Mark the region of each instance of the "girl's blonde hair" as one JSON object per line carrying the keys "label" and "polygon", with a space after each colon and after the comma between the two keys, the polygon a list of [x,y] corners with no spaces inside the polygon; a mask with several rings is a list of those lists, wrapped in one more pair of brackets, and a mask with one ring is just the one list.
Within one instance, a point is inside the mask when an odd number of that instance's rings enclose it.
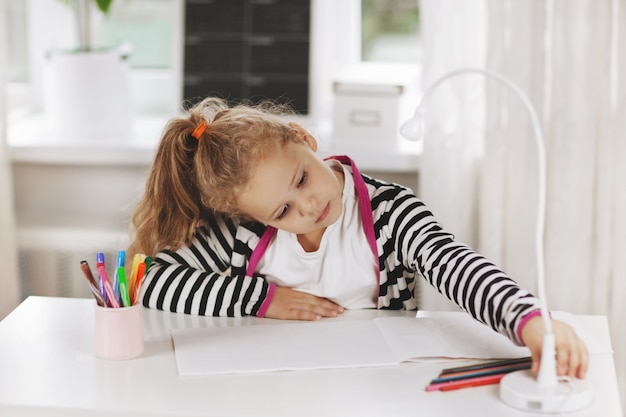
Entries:
{"label": "girl's blonde hair", "polygon": [[[187,115],[170,120],[165,128],[147,179],[145,191],[132,215],[133,242],[128,250],[129,254],[140,253],[153,256],[159,251],[166,248],[177,250],[182,246],[190,244],[196,229],[212,217],[221,215],[235,218],[244,216],[237,208],[237,195],[246,185],[257,162],[274,149],[299,137],[296,129],[290,126],[284,116],[292,113],[288,107],[269,102],[253,105],[244,103],[230,107],[223,99],[208,98],[187,110]],[[208,124],[206,130],[196,139],[192,135],[197,126],[204,122]]]}

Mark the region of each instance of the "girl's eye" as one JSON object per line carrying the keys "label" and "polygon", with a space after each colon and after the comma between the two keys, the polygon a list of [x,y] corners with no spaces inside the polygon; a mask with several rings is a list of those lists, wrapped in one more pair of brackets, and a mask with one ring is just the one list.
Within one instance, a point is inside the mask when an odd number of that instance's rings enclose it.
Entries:
{"label": "girl's eye", "polygon": [[[276,220],[282,220],[288,213],[289,209],[289,205],[285,205],[280,212],[276,218]],[[296,186],[298,188],[300,188],[305,185],[305,184],[307,180],[308,176],[307,172],[303,172],[302,176],[301,177]]]}
{"label": "girl's eye", "polygon": [[306,182],[308,177],[308,176],[307,172],[304,172],[300,180],[297,185],[298,188],[302,187]]}
{"label": "girl's eye", "polygon": [[280,220],[284,218],[288,212],[289,208],[289,206],[287,205],[285,205],[279,214],[276,218],[278,220]]}

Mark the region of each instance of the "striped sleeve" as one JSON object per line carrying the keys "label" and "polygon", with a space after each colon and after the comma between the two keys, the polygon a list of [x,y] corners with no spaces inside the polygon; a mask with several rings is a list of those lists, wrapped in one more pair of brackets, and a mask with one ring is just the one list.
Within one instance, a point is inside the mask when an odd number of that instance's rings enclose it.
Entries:
{"label": "striped sleeve", "polygon": [[230,272],[236,230],[232,223],[217,221],[197,231],[191,244],[176,251],[165,250],[157,254],[144,280],[141,297],[145,307],[186,314],[237,317],[257,314],[270,289],[268,283],[260,277],[232,276]]}
{"label": "striped sleeve", "polygon": [[523,289],[490,261],[467,246],[454,240],[454,236],[442,229],[426,206],[408,190],[402,189],[390,202],[386,212],[387,230],[391,238],[388,244],[392,245],[399,262],[409,269],[417,272],[435,289],[479,321],[489,326],[496,331],[505,335],[515,343],[522,344],[518,337],[517,329],[524,316],[539,308],[539,300]]}

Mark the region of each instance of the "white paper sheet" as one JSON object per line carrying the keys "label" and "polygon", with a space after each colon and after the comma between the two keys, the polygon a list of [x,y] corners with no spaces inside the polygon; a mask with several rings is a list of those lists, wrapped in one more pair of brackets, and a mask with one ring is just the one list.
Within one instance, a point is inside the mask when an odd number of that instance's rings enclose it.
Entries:
{"label": "white paper sheet", "polygon": [[172,333],[179,376],[191,376],[230,373],[242,373],[293,370],[391,365],[398,363],[396,357],[372,320],[365,321],[307,322],[261,326],[185,329],[173,329]]}
{"label": "white paper sheet", "polygon": [[[173,329],[172,333],[179,376],[193,376],[232,373],[242,373],[392,365],[404,362],[426,362],[451,358],[486,359],[511,358],[529,356],[528,348],[514,345],[509,339],[461,312],[418,312],[417,317],[384,317],[370,320],[303,322],[255,326]],[[561,312],[552,312],[553,317],[572,325],[592,353],[612,353],[610,340],[600,340],[593,335],[580,332],[573,315]]]}
{"label": "white paper sheet", "polygon": [[420,315],[416,318],[406,317],[388,317],[378,318],[374,320],[386,341],[397,356],[399,362],[418,362],[454,358],[490,359],[511,358],[530,356],[528,348],[515,345],[507,338],[475,320],[465,313],[453,312],[437,312],[429,315]]}

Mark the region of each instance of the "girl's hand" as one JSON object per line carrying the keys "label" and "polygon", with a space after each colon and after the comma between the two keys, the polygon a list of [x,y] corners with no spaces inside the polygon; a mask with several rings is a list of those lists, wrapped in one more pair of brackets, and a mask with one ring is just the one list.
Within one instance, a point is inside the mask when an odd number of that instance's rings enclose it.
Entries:
{"label": "girl's hand", "polygon": [[[584,343],[578,337],[572,328],[568,325],[560,321],[552,320],[551,321],[555,338],[557,373],[559,375],[567,375],[571,377],[585,378],[588,366],[588,352]],[[529,320],[522,329],[521,334],[524,344],[530,349],[532,358],[532,371],[537,372],[539,368],[544,330],[543,322],[540,315]]]}
{"label": "girl's hand", "polygon": [[344,308],[327,299],[318,297],[310,294],[284,287],[276,287],[273,298],[266,312],[265,317],[271,318],[293,320],[318,320],[324,317],[334,317],[344,312]]}

